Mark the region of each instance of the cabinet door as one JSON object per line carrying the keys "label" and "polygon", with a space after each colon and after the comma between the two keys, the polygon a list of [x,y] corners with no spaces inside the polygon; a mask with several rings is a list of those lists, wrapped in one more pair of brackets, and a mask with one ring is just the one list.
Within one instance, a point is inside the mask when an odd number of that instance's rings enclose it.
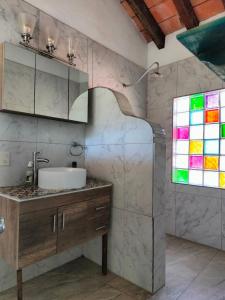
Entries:
{"label": "cabinet door", "polygon": [[18,46],[13,45],[9,43],[4,43],[4,64],[3,71],[4,69],[3,80],[3,92],[2,109],[12,111],[25,113],[34,114],[34,95],[35,61],[35,54],[32,52],[22,48]]}
{"label": "cabinet door", "polygon": [[20,216],[19,227],[19,267],[21,268],[28,265],[41,260],[49,256],[56,254],[57,228],[57,209],[46,209],[48,210],[39,211],[25,214]]}
{"label": "cabinet door", "polygon": [[58,229],[58,251],[60,252],[74,246],[82,243],[86,240],[87,234],[87,202],[78,203],[71,205],[65,206],[59,209],[58,218],[60,220],[58,223],[59,228]]}
{"label": "cabinet door", "polygon": [[87,123],[88,121],[88,74],[77,70],[73,68],[70,68],[69,71],[69,120],[73,120],[74,121]]}
{"label": "cabinet door", "polygon": [[45,116],[56,118],[64,119],[68,119],[68,67],[63,64],[40,55],[36,55],[36,71],[35,94],[35,114]]}

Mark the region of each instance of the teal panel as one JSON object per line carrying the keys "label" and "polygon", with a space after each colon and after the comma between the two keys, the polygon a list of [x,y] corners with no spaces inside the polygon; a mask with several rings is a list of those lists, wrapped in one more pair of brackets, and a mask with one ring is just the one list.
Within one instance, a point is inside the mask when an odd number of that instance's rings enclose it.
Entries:
{"label": "teal panel", "polygon": [[225,17],[216,20],[187,31],[177,35],[177,39],[190,51],[201,61],[221,78],[225,81]]}

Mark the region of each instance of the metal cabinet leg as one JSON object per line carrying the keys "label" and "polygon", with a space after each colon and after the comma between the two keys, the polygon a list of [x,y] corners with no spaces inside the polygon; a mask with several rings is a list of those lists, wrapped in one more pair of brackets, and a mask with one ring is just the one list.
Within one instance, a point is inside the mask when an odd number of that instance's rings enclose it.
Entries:
{"label": "metal cabinet leg", "polygon": [[18,269],[20,270],[17,270],[17,300],[23,300],[23,284],[22,273],[22,269]]}
{"label": "metal cabinet leg", "polygon": [[107,256],[108,240],[108,235],[106,234],[105,233],[102,237],[102,271],[103,275],[107,275]]}

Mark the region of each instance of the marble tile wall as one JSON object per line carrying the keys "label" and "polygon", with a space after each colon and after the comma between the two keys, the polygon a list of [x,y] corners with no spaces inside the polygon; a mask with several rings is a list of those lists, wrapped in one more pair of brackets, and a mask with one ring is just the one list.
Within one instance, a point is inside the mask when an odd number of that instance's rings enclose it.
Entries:
{"label": "marble tile wall", "polygon": [[225,235],[224,192],[217,189],[179,185],[175,185],[171,183],[172,149],[172,105],[174,97],[193,93],[221,88],[224,86],[223,82],[212,72],[201,63],[194,57],[162,67],[160,71],[164,74],[162,79],[157,79],[148,77],[148,120],[159,123],[165,129],[167,134],[166,151],[166,176],[165,209],[166,231],[171,234],[217,248],[225,250]]}
{"label": "marble tile wall", "polygon": [[[141,159],[149,151],[151,157],[151,147],[152,140],[149,136],[150,126],[145,124],[140,130],[139,119],[120,123],[117,119],[114,123],[114,133],[111,129],[112,122],[109,117],[103,129],[93,127],[89,132],[94,128],[95,138],[89,145],[87,153],[87,167],[91,163],[94,168],[89,167],[90,175],[97,176],[113,181],[115,185],[112,232],[110,242],[110,267],[119,274],[124,275],[123,261],[125,248],[125,241],[133,241],[131,253],[140,252],[140,256],[145,256],[146,247],[152,247],[152,225],[151,204],[152,198],[149,194],[149,202],[140,197],[147,197],[148,191],[143,189],[143,182],[137,182],[135,186],[136,191],[132,198],[125,196],[129,192],[129,184],[135,177],[135,168],[143,168],[145,174],[151,175],[147,168],[151,166],[151,160],[146,160],[146,167]],[[76,51],[76,64],[78,69],[89,73],[89,87],[104,86],[125,94],[129,100],[124,103],[123,110],[130,115],[146,117],[147,79],[135,88],[126,89],[122,88],[122,82],[128,83],[137,79],[142,73],[144,69],[90,39],[81,33],[21,0],[0,0],[0,42],[9,41],[17,44],[20,39],[20,32],[18,24],[18,16],[20,12],[26,12],[37,17],[37,22],[33,36],[32,45],[45,49],[46,38],[47,34],[53,35],[57,45],[56,55],[65,59],[67,52],[68,37],[74,38]],[[9,151],[11,163],[9,167],[0,167],[0,185],[9,185],[20,184],[24,182],[24,172],[34,150],[40,150],[44,157],[50,158],[50,166],[61,166],[70,165],[73,160],[78,160],[78,166],[84,166],[84,157],[76,158],[69,156],[69,146],[73,140],[83,144],[85,137],[84,126],[71,124],[58,121],[0,113],[0,151]],[[33,277],[80,255],[84,251],[79,247],[60,255],[46,260],[25,270],[25,278]],[[138,265],[138,261],[130,259],[126,271],[128,278],[149,289],[152,285],[150,273],[152,269],[148,269],[150,280],[146,279],[140,268],[140,273],[134,273]],[[0,261],[0,291],[15,284],[15,272],[7,267],[4,262]],[[99,241],[93,241],[93,246],[85,247],[85,253],[90,253],[89,257],[94,256],[99,253]],[[139,224],[146,233],[147,237],[145,242],[133,240],[139,235]],[[128,228],[121,230],[118,224],[122,225],[126,221]],[[125,183],[125,169],[127,170],[126,189],[124,189]],[[151,267],[151,257],[147,257],[149,261],[145,262]],[[130,151],[125,164],[124,155]],[[133,145],[134,136],[138,145]],[[142,218],[143,213],[146,208],[146,216]],[[126,147],[122,145],[122,141],[127,143]],[[99,154],[103,159],[99,163]],[[103,143],[107,136],[107,144]],[[139,155],[143,148],[143,153],[139,158]],[[91,142],[91,133],[88,138]],[[96,247],[96,252],[91,251]],[[139,199],[143,202],[139,204]]]}
{"label": "marble tile wall", "polygon": [[[32,160],[32,151],[40,151],[43,156],[50,159],[48,166],[70,166],[72,161],[76,160],[80,166],[84,166],[84,156],[78,158],[70,156],[69,151],[71,142],[74,141],[84,144],[85,133],[83,125],[76,125],[64,122],[11,114],[5,113],[0,113],[0,151],[10,152],[10,166],[0,167],[0,186],[17,185],[24,183],[26,167],[29,160]],[[39,19],[40,11],[23,1],[11,0],[0,0],[0,42],[7,41],[17,43],[20,39],[18,23],[18,16],[19,12],[24,11],[34,15]],[[60,255],[55,256],[25,269],[25,279],[31,278],[58,266],[81,255],[83,250],[79,247],[78,247]],[[3,290],[15,284],[16,280],[15,271],[10,268],[0,259],[0,290]],[[87,72],[87,38],[85,38],[86,46],[78,46],[81,52],[86,52],[81,58],[80,53],[77,64]],[[32,44],[38,46],[38,25],[36,27]],[[84,63],[82,58],[85,57]]]}
{"label": "marble tile wall", "polygon": [[[86,127],[86,140],[87,150],[85,159],[85,163],[89,174],[100,178],[110,180],[113,184],[113,198],[112,223],[109,238],[109,266],[110,270],[132,282],[152,292],[162,287],[165,279],[165,274],[164,219],[162,218],[156,220],[153,214],[153,202],[154,204],[152,183],[153,173],[153,133],[149,124],[143,120],[123,115],[120,110],[114,93],[108,89],[102,88],[97,88],[93,90],[91,102],[92,102],[92,114],[91,118],[92,122]],[[97,239],[88,243],[84,248],[84,255],[98,263],[101,263],[101,240]],[[154,258],[154,250],[157,254]]]}

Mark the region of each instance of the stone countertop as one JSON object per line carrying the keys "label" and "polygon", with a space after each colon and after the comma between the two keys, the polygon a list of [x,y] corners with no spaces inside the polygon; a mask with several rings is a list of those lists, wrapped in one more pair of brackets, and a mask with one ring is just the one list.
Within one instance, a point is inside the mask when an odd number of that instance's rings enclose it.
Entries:
{"label": "stone countertop", "polygon": [[87,178],[87,183],[85,187],[79,189],[59,190],[52,190],[42,189],[38,187],[29,186],[25,185],[9,187],[0,187],[0,196],[9,199],[14,200],[20,202],[32,200],[49,197],[59,195],[69,194],[99,188],[110,186],[112,186],[112,183],[96,179],[91,178]]}

